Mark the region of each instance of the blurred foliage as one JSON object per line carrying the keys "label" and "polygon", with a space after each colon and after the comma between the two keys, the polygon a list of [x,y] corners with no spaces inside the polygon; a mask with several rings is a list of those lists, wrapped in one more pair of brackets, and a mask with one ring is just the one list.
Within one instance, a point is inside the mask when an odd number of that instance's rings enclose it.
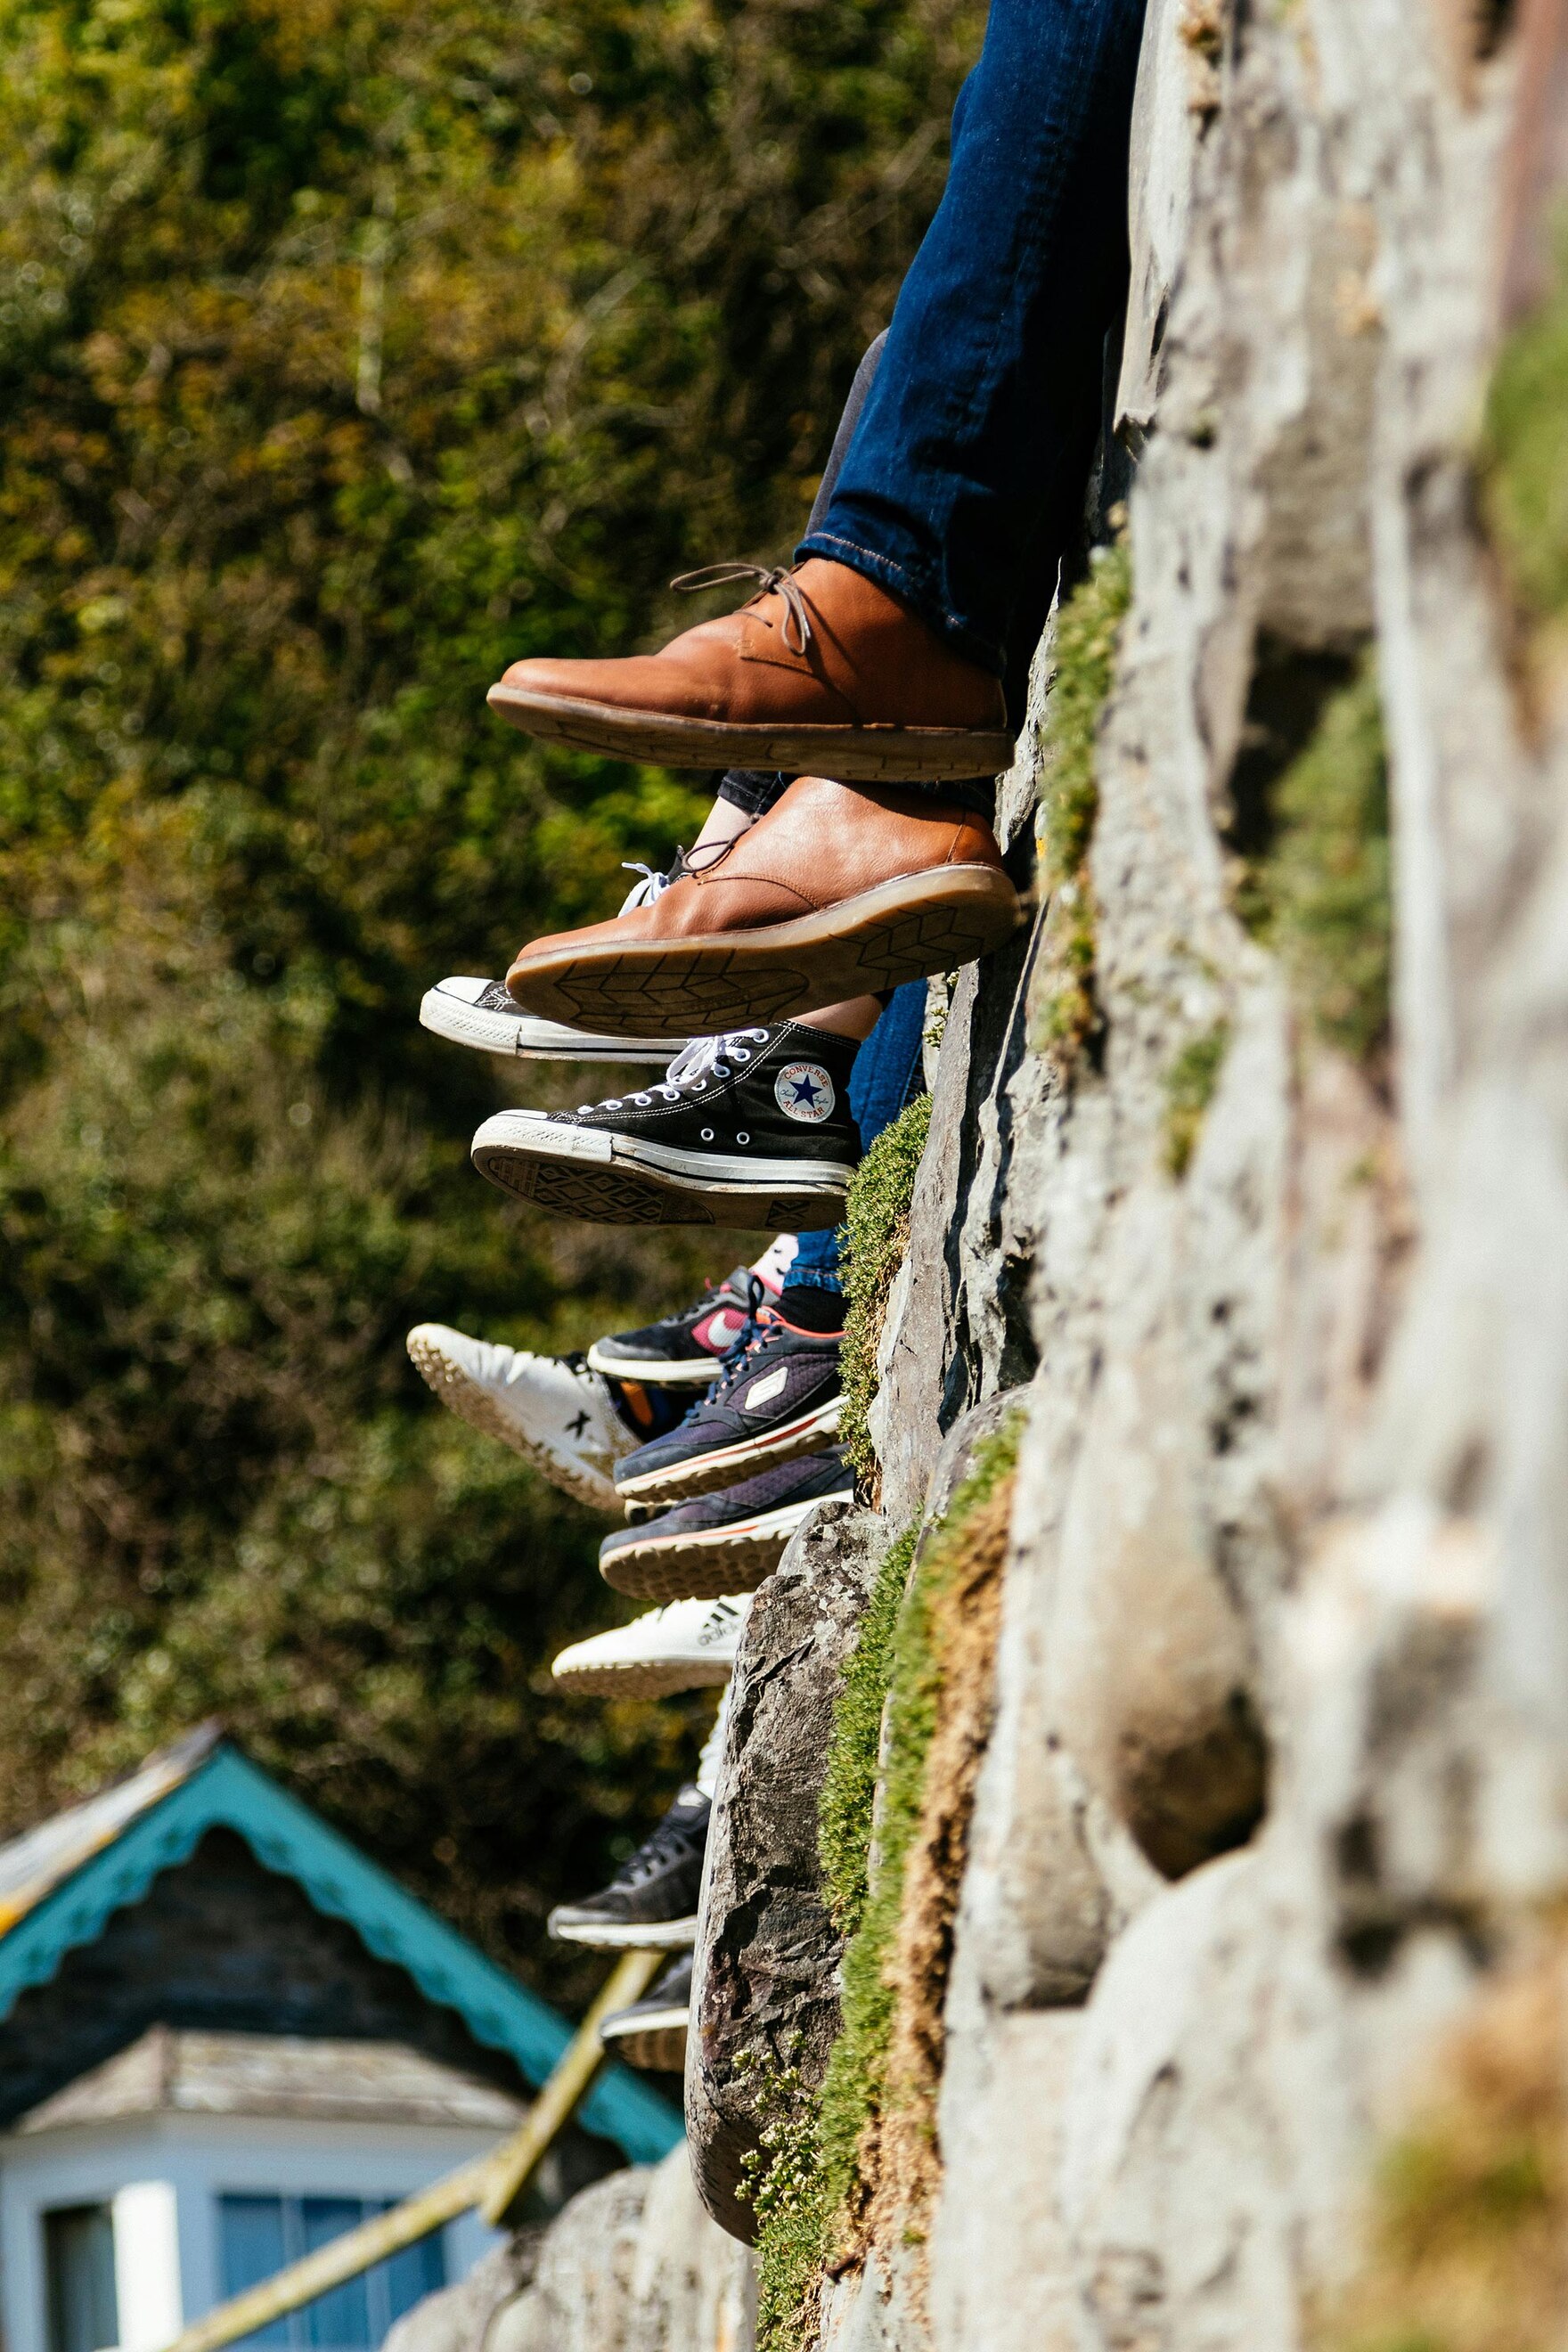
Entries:
{"label": "blurred foliage", "polygon": [[498,1099],[576,1100],[577,1074],[517,1076],[419,1031],[418,996],[447,971],[497,971],[523,936],[613,910],[628,857],[660,864],[701,819],[700,782],[539,750],[488,718],[483,689],[510,658],[654,643],[676,615],[664,583],[689,562],[789,549],[860,350],[879,326],[941,184],[946,114],[979,26],[966,0],[13,0],[0,25],[0,1627],[11,1677],[0,1762],[13,1826],[210,1712],[444,1911],[563,1999],[586,1980],[541,1937],[549,1902],[598,1882],[665,1801],[700,1710],[563,1702],[547,1677],[552,1649],[613,1613],[592,1567],[598,1528],[429,1400],[403,1357],[404,1330],[426,1317],[531,1346],[569,1346],[668,1306],[729,1254],[706,1242],[552,1225],[492,1196],[466,1166],[467,1136]]}

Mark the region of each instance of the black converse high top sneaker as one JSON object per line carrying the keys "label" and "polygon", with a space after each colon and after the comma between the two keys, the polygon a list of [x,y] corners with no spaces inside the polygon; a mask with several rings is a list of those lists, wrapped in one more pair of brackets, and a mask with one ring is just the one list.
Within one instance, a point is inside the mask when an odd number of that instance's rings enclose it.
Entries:
{"label": "black converse high top sneaker", "polygon": [[838,1223],[848,1181],[860,1157],[860,1140],[846,1098],[857,1042],[798,1024],[749,1027],[693,1043],[669,1064],[665,1082],[566,1112],[509,1109],[485,1121],[473,1139],[473,1162],[490,1181],[557,1213],[595,1222],[644,1223],[682,1223],[816,1229]]}

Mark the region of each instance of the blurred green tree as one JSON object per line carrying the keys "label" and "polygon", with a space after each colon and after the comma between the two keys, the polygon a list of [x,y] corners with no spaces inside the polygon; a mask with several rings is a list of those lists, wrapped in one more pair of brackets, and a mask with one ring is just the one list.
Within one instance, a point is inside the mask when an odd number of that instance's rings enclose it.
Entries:
{"label": "blurred green tree", "polygon": [[947,110],[979,28],[970,0],[12,0],[0,17],[0,1635],[12,1672],[0,1759],[13,1822],[71,1794],[209,1710],[498,1954],[564,1998],[582,1982],[540,1934],[550,1900],[599,1878],[664,1801],[700,1710],[563,1704],[547,1678],[552,1648],[607,1618],[590,1518],[438,1411],[403,1359],[406,1326],[431,1317],[524,1345],[563,1347],[659,1307],[732,1257],[723,1243],[553,1226],[489,1196],[464,1160],[469,1129],[500,1098],[576,1099],[580,1079],[510,1077],[418,1031],[418,994],[446,971],[498,971],[522,936],[613,909],[626,857],[658,862],[701,821],[698,782],[531,748],[484,712],[485,685],[521,653],[632,647],[670,623],[669,574],[716,556],[788,551],[859,351],[881,323],[941,184]]}

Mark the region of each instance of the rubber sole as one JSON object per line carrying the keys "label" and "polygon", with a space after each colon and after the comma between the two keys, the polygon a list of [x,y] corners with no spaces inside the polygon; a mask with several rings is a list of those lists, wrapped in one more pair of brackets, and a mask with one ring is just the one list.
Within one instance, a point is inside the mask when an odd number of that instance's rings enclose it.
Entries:
{"label": "rubber sole", "polygon": [[1018,895],[1005,874],[990,866],[964,865],[898,878],[811,916],[753,929],[563,949],[520,960],[508,975],[508,988],[530,1012],[564,1023],[639,1035],[666,1034],[672,1025],[709,1034],[754,1022],[773,1024],[826,1004],[892,989],[909,981],[952,971],[996,950],[1014,934],[1024,916]]}
{"label": "rubber sole", "polygon": [[730,1679],[733,1658],[704,1656],[694,1658],[637,1661],[616,1665],[604,1664],[553,1674],[556,1683],[574,1695],[642,1698],[658,1698],[694,1689],[720,1686]]}
{"label": "rubber sole", "polygon": [[830,1402],[762,1436],[745,1440],[668,1467],[645,1472],[616,1482],[616,1492],[623,1501],[681,1501],[730,1486],[769,1467],[826,1450],[836,1439],[843,1400],[836,1396]]}
{"label": "rubber sole", "polygon": [[938,782],[998,774],[1013,762],[1015,740],[1006,731],[877,726],[751,725],[637,710],[585,699],[540,694],[498,682],[486,696],[489,709],[525,734],[639,762],[700,770],[739,768],[823,776],[846,782]]}
{"label": "rubber sole", "polygon": [[613,2019],[601,2031],[601,2044],[611,2056],[638,2070],[676,2074],[684,2071],[688,2036],[688,2012],[674,2010],[656,2014],[649,2021],[620,2032],[612,2032]]}
{"label": "rubber sole", "polygon": [[416,1369],[443,1403],[471,1426],[526,1460],[555,1486],[598,1511],[619,1512],[622,1502],[608,1476],[568,1465],[548,1448],[529,1440],[500,1409],[485,1386],[476,1381],[431,1342],[416,1334],[409,1336],[408,1351]]}
{"label": "rubber sole", "polygon": [[[555,1126],[524,1114],[504,1112],[485,1122],[473,1139],[472,1163],[490,1182],[555,1214],[587,1222],[633,1225],[704,1224],[749,1229],[772,1226],[795,1231],[829,1228],[839,1223],[851,1171],[831,1162],[717,1162],[697,1153],[678,1153],[600,1130]],[[744,1178],[718,1171],[745,1169]]]}
{"label": "rubber sole", "polygon": [[791,1538],[819,1501],[837,1498],[833,1495],[815,1496],[734,1528],[660,1538],[657,1521],[650,1522],[647,1539],[618,1548],[601,1558],[600,1573],[611,1588],[630,1596],[662,1601],[712,1599],[756,1590],[778,1564]]}
{"label": "rubber sole", "polygon": [[718,1375],[721,1360],[715,1356],[676,1364],[662,1359],[618,1360],[601,1354],[598,1341],[588,1349],[586,1359],[589,1368],[606,1377],[633,1381],[645,1386],[658,1386],[707,1388]]}
{"label": "rubber sole", "polygon": [[694,1947],[698,1923],[696,1914],[683,1919],[663,1923],[626,1926],[557,1926],[551,1922],[547,1930],[552,1940],[570,1942],[604,1950],[654,1949],[675,1951]]}
{"label": "rubber sole", "polygon": [[655,1066],[662,1066],[685,1047],[688,1038],[631,1037],[587,1033],[553,1021],[493,1012],[464,1003],[435,988],[423,996],[418,1015],[422,1027],[446,1040],[501,1057]]}

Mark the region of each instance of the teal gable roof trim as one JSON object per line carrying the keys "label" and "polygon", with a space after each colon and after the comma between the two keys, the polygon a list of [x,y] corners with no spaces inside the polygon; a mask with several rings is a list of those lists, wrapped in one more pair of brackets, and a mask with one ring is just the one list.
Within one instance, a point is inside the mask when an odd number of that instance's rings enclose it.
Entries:
{"label": "teal gable roof trim", "polygon": [[[188,1859],[209,1829],[226,1828],[240,1835],[264,1866],[297,1882],[318,1912],[347,1922],[374,1956],[404,1969],[431,2001],[456,2010],[477,2042],[510,2053],[531,2085],[540,2084],[567,2045],[574,2030],[552,2008],[518,1983],[234,1748],[221,1742],[187,1779],[137,1816],[0,1936],[0,2018],[25,1990],[53,1977],[68,1950],[96,1941],[112,1911],[142,1900],[157,1874]],[[668,2102],[618,2064],[606,2070],[578,2112],[584,2127],[616,2143],[632,2162],[656,2162],[681,2138],[682,2122]]]}

